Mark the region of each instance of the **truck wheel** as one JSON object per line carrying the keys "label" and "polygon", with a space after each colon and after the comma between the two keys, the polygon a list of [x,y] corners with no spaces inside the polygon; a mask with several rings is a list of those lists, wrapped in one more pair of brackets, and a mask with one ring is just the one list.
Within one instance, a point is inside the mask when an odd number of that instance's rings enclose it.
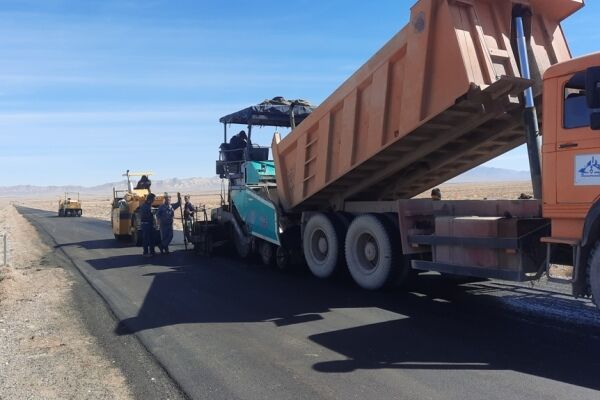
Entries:
{"label": "truck wheel", "polygon": [[315,277],[324,278],[328,278],[334,274],[342,257],[343,245],[343,230],[339,227],[337,222],[324,213],[317,213],[310,217],[304,229],[303,242],[303,249],[305,258],[309,268]]}
{"label": "truck wheel", "polygon": [[400,244],[394,229],[385,221],[385,217],[372,214],[365,214],[355,218],[349,228],[345,242],[345,255],[349,270],[355,282],[364,289],[375,290],[393,282],[400,262],[402,257],[397,248]]}
{"label": "truck wheel", "polygon": [[270,243],[266,241],[262,240],[264,241],[261,241],[259,251],[262,263],[266,266],[272,266],[273,264],[275,255],[274,246]]}
{"label": "truck wheel", "polygon": [[592,250],[588,259],[588,266],[587,271],[588,283],[593,302],[600,309],[600,240],[594,246]]}

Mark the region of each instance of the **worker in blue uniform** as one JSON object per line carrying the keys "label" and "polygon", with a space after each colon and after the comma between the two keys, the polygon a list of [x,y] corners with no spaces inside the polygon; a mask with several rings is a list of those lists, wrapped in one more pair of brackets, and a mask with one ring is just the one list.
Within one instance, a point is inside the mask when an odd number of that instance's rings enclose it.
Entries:
{"label": "worker in blue uniform", "polygon": [[154,220],[152,212],[152,204],[155,199],[155,195],[151,193],[146,197],[145,202],[139,207],[140,222],[142,234],[143,254],[144,257],[150,257],[155,254],[154,231]]}
{"label": "worker in blue uniform", "polygon": [[159,208],[156,215],[159,223],[161,240],[159,247],[161,253],[169,253],[169,246],[173,237],[173,226],[175,210],[181,206],[180,201],[171,204],[171,197],[168,193],[164,193],[164,203]]}
{"label": "worker in blue uniform", "polygon": [[193,227],[194,216],[196,211],[195,206],[191,203],[190,199],[190,195],[185,195],[184,198],[183,212],[184,220],[184,233],[186,236],[187,240],[191,242],[191,235]]}

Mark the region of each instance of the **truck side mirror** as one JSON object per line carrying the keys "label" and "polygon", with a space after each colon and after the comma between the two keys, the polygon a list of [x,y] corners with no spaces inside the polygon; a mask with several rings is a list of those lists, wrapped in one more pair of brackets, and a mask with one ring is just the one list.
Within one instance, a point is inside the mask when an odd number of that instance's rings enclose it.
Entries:
{"label": "truck side mirror", "polygon": [[585,87],[588,107],[592,109],[600,108],[600,67],[591,67],[586,70],[586,80]]}

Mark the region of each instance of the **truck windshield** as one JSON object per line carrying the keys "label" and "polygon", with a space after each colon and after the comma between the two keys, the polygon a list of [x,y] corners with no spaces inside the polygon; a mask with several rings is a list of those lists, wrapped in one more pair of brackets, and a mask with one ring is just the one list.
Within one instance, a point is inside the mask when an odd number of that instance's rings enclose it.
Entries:
{"label": "truck windshield", "polygon": [[564,91],[564,128],[571,129],[585,127],[589,126],[590,122],[590,115],[594,110],[587,107],[585,88],[585,72],[578,72],[566,83]]}

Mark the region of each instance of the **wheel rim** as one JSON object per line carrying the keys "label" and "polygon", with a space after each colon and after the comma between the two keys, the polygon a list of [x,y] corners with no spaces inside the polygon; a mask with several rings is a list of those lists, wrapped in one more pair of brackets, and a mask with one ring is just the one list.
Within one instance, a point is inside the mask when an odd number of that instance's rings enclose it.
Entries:
{"label": "wheel rim", "polygon": [[375,237],[369,233],[365,232],[358,237],[355,250],[356,257],[359,262],[359,267],[367,273],[372,273],[378,266],[380,257],[379,246]]}
{"label": "wheel rim", "polygon": [[316,261],[323,264],[326,260],[328,255],[329,245],[325,232],[317,228],[311,235],[311,244],[310,248],[311,254]]}

